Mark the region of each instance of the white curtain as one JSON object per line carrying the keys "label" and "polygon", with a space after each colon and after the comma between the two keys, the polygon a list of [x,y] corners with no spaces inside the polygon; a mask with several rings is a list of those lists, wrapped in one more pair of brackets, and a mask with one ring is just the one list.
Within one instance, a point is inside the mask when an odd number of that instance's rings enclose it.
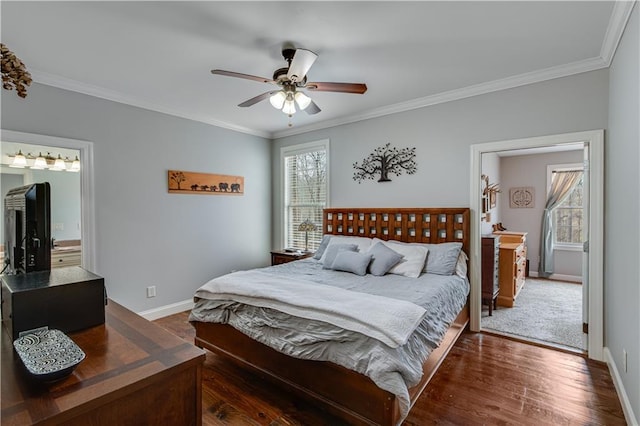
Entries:
{"label": "white curtain", "polygon": [[579,182],[583,174],[583,171],[562,171],[562,172],[553,172],[551,189],[543,212],[542,223],[540,250],[539,277],[548,277],[553,273],[554,269],[553,250],[554,246],[553,229],[553,209],[563,202]]}

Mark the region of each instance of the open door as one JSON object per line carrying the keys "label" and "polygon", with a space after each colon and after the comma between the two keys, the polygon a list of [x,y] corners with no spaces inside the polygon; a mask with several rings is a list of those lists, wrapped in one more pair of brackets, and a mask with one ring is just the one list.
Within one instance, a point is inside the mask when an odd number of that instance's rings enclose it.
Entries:
{"label": "open door", "polygon": [[588,335],[589,313],[589,242],[590,238],[589,231],[589,208],[590,202],[589,198],[590,188],[590,166],[589,143],[585,143],[583,151],[583,215],[583,239],[582,272],[582,301],[583,347],[588,349]]}

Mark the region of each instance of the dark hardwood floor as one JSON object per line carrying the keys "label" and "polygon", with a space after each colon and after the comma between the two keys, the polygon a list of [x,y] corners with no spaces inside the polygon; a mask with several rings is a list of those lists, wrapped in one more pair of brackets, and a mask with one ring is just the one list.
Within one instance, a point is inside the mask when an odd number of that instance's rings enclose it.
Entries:
{"label": "dark hardwood floor", "polygon": [[[589,360],[581,356],[532,345],[496,336],[479,333],[464,332],[405,420],[404,425],[411,426],[439,424],[444,425],[600,425],[626,425],[621,406],[606,364]],[[203,425],[338,425],[338,421],[291,394],[207,351],[202,377],[203,411]],[[185,340],[193,342],[194,332],[187,320],[188,316],[186,312],[153,321]]]}

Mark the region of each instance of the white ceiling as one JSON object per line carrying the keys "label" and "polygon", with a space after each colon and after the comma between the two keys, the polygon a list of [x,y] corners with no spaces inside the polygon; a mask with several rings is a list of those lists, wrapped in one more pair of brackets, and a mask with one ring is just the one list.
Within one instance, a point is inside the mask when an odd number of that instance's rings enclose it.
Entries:
{"label": "white ceiling", "polygon": [[[332,2],[92,2],[17,2],[1,1],[2,41],[26,64],[35,81],[266,137],[277,137],[388,114],[608,66],[633,4],[627,2],[563,1]],[[235,105],[274,87],[267,84],[211,74],[210,69],[217,68],[271,78],[274,70],[286,66],[280,51],[286,41],[320,55],[308,74],[309,81],[363,82],[369,87],[365,95],[319,92],[309,94],[323,111],[313,116],[298,111],[291,120],[265,101],[244,109]]]}

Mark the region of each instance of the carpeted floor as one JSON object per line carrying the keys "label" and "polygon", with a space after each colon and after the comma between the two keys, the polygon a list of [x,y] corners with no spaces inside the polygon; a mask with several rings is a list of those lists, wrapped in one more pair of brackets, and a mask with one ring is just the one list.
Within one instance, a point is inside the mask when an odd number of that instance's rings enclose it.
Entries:
{"label": "carpeted floor", "polygon": [[493,311],[493,316],[488,316],[488,308],[483,305],[482,320],[482,328],[546,342],[567,346],[578,349],[584,350],[582,327],[582,288],[580,284],[538,279],[527,278],[524,286],[518,296],[514,308],[499,307]]}

